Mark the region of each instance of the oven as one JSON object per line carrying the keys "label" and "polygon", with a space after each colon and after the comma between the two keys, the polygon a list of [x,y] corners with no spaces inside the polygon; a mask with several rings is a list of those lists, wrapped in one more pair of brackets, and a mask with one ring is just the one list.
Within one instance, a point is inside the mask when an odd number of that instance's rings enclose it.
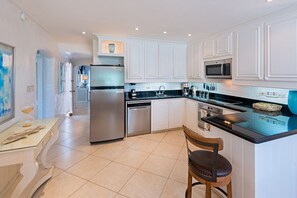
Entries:
{"label": "oven", "polygon": [[219,108],[203,103],[199,103],[198,106],[198,127],[202,129],[203,130],[209,131],[210,129],[210,125],[201,120],[204,117],[208,117],[218,115],[222,115],[223,113],[223,109]]}

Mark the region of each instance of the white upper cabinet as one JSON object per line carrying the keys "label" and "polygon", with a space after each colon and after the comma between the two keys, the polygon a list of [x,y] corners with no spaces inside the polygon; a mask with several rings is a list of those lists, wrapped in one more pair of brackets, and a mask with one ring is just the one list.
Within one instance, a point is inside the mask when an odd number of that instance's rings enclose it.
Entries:
{"label": "white upper cabinet", "polygon": [[143,79],[143,75],[144,71],[143,72],[144,66],[144,49],[143,42],[139,40],[130,40],[126,42],[126,47],[125,66],[126,78],[126,82],[138,82],[138,81]]}
{"label": "white upper cabinet", "polygon": [[231,33],[227,33],[216,36],[215,38],[213,38],[209,39],[204,41],[203,46],[203,57],[204,59],[208,59],[226,56],[230,57],[232,54],[232,38],[233,34]]}
{"label": "white upper cabinet", "polygon": [[216,56],[223,56],[232,55],[232,33],[228,33],[230,34],[221,35],[217,37],[216,42]]}
{"label": "white upper cabinet", "polygon": [[210,40],[206,40],[203,44],[203,58],[211,58],[215,57],[215,39],[208,39]]}
{"label": "white upper cabinet", "polygon": [[175,45],[174,48],[174,67],[173,72],[174,70],[173,77],[176,79],[186,79],[187,75],[186,77],[187,56],[187,46],[185,45]]}
{"label": "white upper cabinet", "polygon": [[251,25],[243,28],[238,31],[235,31],[234,36],[235,36],[234,41],[234,47],[233,70],[232,75],[234,80],[263,80],[263,43],[264,45],[263,36],[263,24],[258,25]]}
{"label": "white upper cabinet", "polygon": [[149,41],[144,43],[144,64],[145,70],[144,75],[145,79],[154,79],[158,78],[159,57],[158,45],[158,42]]}
{"label": "white upper cabinet", "polygon": [[265,79],[271,81],[297,81],[297,16],[289,18],[279,18],[266,24],[266,31],[265,58]]}
{"label": "white upper cabinet", "polygon": [[161,42],[163,43],[159,43],[159,65],[158,76],[159,78],[168,79],[172,79],[173,75],[174,56],[174,45],[170,43],[166,43]]}
{"label": "white upper cabinet", "polygon": [[190,79],[202,79],[203,77],[203,67],[202,50],[202,46],[199,42],[198,44],[189,45],[188,47],[188,51],[187,56],[188,54],[187,69],[187,77]]}

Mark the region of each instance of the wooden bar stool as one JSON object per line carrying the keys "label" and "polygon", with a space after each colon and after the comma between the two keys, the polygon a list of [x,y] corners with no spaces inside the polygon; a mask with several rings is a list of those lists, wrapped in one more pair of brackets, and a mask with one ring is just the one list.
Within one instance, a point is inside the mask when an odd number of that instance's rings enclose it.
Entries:
{"label": "wooden bar stool", "polygon": [[[188,187],[186,191],[186,198],[191,198],[192,192],[192,187],[196,185],[203,184],[207,185],[206,186],[205,198],[211,198],[211,187],[214,187],[224,193],[228,198],[232,198],[231,175],[232,167],[229,161],[217,152],[223,149],[223,140],[220,138],[205,138],[184,126],[182,126],[185,134],[188,153]],[[192,151],[189,146],[189,142],[200,149]],[[227,186],[227,193],[219,187]],[[192,184],[192,177],[199,181]]]}

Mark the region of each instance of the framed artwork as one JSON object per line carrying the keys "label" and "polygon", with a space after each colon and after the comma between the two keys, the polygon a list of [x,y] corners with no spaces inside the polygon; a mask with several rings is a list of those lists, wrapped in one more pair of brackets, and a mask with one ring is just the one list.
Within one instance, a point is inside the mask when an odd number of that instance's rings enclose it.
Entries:
{"label": "framed artwork", "polygon": [[14,107],[15,109],[14,102],[14,48],[10,46],[3,43],[0,43],[0,124],[1,124],[13,118],[14,118]]}
{"label": "framed artwork", "polygon": [[59,93],[63,93],[65,90],[65,68],[64,63],[60,63],[59,66]]}

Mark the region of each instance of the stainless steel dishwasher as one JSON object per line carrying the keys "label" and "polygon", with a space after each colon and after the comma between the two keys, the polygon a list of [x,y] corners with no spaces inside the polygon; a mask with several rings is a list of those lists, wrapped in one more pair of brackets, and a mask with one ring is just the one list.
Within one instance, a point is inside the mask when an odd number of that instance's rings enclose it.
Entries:
{"label": "stainless steel dishwasher", "polygon": [[136,101],[128,101],[126,107],[127,105],[126,116],[126,125],[127,137],[137,135],[150,133],[151,131],[151,101],[145,100],[138,100]]}

